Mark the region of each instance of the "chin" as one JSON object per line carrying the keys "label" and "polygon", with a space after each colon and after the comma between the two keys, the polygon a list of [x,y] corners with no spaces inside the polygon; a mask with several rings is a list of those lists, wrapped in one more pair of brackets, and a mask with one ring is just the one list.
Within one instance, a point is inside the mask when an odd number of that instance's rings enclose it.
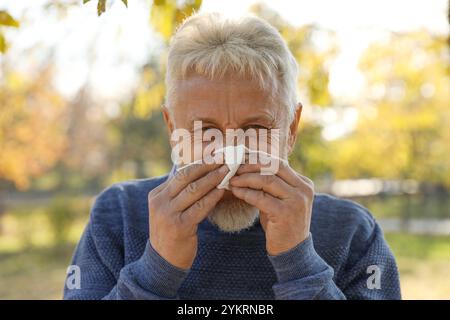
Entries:
{"label": "chin", "polygon": [[231,192],[227,191],[222,199],[218,203],[214,209],[213,209],[208,217],[209,221],[218,227],[221,231],[231,233],[236,233],[249,228],[255,224],[259,216],[259,210],[244,201],[233,196]]}

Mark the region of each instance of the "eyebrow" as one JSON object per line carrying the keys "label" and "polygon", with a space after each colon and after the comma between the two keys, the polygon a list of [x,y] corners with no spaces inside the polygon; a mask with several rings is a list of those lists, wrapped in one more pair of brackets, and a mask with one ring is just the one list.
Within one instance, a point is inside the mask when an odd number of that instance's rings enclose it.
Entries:
{"label": "eyebrow", "polygon": [[250,117],[245,120],[244,125],[249,123],[256,122],[264,121],[264,122],[272,124],[276,121],[275,120],[272,115],[267,114],[263,114],[263,115],[254,116]]}
{"label": "eyebrow", "polygon": [[[275,120],[273,116],[269,114],[261,114],[263,115],[252,116],[248,118],[243,122],[242,126],[251,123],[263,121],[269,124],[274,124]],[[189,120],[192,125],[195,121],[200,121],[217,126],[219,126],[215,119],[208,117],[193,117]]]}
{"label": "eyebrow", "polygon": [[211,124],[218,127],[219,126],[217,122],[212,118],[206,117],[191,117],[190,122],[190,126],[192,129],[195,121],[200,121],[206,123]]}

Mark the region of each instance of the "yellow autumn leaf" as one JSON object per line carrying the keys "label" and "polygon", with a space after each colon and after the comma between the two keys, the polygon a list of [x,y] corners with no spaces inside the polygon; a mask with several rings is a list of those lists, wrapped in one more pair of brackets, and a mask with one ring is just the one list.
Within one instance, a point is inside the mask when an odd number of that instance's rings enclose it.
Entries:
{"label": "yellow autumn leaf", "polygon": [[12,17],[9,13],[3,10],[0,10],[0,25],[12,27],[19,27],[19,22]]}

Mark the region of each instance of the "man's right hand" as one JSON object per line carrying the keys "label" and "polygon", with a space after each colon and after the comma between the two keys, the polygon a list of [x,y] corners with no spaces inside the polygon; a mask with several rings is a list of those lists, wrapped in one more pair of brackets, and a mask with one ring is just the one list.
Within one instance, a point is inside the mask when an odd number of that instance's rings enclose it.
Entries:
{"label": "man's right hand", "polygon": [[173,265],[182,269],[189,269],[192,265],[197,253],[197,225],[206,218],[209,212],[213,209],[224,194],[224,190],[216,188],[228,171],[227,165],[214,164],[210,165],[202,164],[194,164],[177,171],[174,176],[151,191],[148,196],[150,229],[150,241],[152,246],[160,256]]}

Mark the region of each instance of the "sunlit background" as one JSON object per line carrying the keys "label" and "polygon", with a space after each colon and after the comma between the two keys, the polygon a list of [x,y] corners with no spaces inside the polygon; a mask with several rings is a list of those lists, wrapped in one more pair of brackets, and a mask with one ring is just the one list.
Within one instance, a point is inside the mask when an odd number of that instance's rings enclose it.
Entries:
{"label": "sunlit background", "polygon": [[183,18],[195,11],[219,11],[235,17],[250,11],[267,20],[279,29],[300,64],[298,91],[305,110],[298,143],[290,160],[293,167],[316,182],[317,190],[357,201],[368,207],[382,226],[399,265],[403,298],[408,299],[450,299],[450,54],[448,0],[363,0],[265,1],[239,0],[234,1],[204,0],[117,0],[97,1],[0,0],[0,299],[61,299],[66,268],[89,215],[89,209],[96,194],[112,183],[129,179],[144,178],[165,174],[171,167],[169,146],[160,111],[165,92],[164,79],[166,50],[169,38]]}

